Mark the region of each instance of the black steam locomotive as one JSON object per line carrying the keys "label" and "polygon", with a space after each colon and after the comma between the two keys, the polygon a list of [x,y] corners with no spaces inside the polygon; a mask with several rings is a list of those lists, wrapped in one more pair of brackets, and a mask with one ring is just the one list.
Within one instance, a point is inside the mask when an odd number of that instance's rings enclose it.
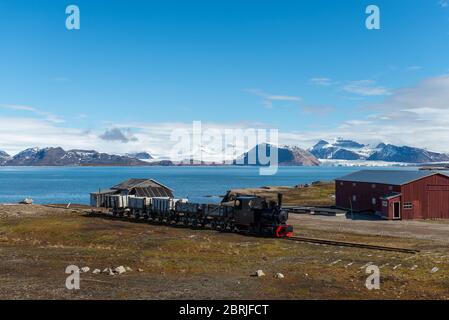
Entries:
{"label": "black steam locomotive", "polygon": [[288,219],[288,212],[281,209],[282,196],[278,195],[278,202],[268,201],[264,198],[253,196],[242,196],[226,197],[221,204],[207,204],[191,203],[184,199],[178,199],[167,197],[138,197],[130,195],[108,195],[104,201],[104,207],[109,208],[113,215],[124,216],[135,219],[143,219],[159,223],[175,225],[180,224],[196,228],[208,228],[224,232],[237,232],[247,234],[280,237],[290,237],[293,232],[292,226],[286,224]]}

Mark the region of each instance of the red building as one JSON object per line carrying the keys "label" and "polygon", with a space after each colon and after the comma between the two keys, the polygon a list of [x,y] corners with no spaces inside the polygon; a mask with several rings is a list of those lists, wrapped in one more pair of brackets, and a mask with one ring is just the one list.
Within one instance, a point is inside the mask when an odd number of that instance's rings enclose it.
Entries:
{"label": "red building", "polygon": [[449,174],[432,171],[422,171],[362,170],[340,178],[336,180],[336,206],[357,212],[371,212],[379,215],[386,219],[449,219]]}

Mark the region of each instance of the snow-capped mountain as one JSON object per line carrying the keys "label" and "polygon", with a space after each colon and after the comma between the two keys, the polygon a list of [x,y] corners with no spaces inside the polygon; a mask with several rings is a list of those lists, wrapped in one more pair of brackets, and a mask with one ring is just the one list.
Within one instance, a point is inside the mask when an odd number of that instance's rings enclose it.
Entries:
{"label": "snow-capped mountain", "polygon": [[354,141],[350,140],[340,139],[336,139],[334,142],[330,143],[324,140],[321,140],[308,151],[320,159],[348,160],[362,160],[367,158],[374,150],[367,145],[364,145]]}
{"label": "snow-capped mountain", "polygon": [[145,152],[140,152],[128,153],[124,155],[126,156],[137,159],[142,160],[150,160],[154,159],[152,155],[147,152],[143,151]]}
{"label": "snow-capped mountain", "polygon": [[449,161],[449,155],[441,153],[433,152],[423,149],[404,146],[397,146],[389,144],[381,143],[374,146],[361,144],[355,141],[337,138],[332,143],[322,140],[308,150],[319,159],[332,160],[356,160],[379,161],[405,163],[425,163]]}
{"label": "snow-capped mountain", "polygon": [[399,162],[421,163],[444,162],[449,161],[449,155],[440,153],[432,152],[424,149],[416,148],[405,146],[400,147],[392,145],[385,145],[384,147],[379,149],[372,154],[367,160],[377,160]]}
{"label": "snow-capped mountain", "polygon": [[285,166],[317,166],[321,163],[316,157],[309,152],[296,146],[281,146],[279,147],[265,144],[261,144],[256,146],[244,154],[235,161],[235,164],[240,165],[267,165],[266,161],[262,161],[259,158],[259,148],[263,148],[266,152],[267,158],[271,155],[271,152],[276,151],[278,152],[278,164]]}
{"label": "snow-capped mountain", "polygon": [[120,165],[124,166],[143,165],[147,165],[147,163],[130,157],[117,155],[112,155],[91,150],[72,150],[66,151],[60,147],[54,148],[45,148],[41,149],[36,147],[24,150],[3,163],[1,165],[16,166],[72,166],[95,165]]}
{"label": "snow-capped mountain", "polygon": [[0,165],[4,164],[7,161],[11,159],[10,155],[4,151],[0,150]]}

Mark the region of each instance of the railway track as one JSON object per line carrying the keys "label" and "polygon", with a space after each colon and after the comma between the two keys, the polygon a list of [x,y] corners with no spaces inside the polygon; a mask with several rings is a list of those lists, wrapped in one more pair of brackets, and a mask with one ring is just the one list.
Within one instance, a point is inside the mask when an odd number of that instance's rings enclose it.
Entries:
{"label": "railway track", "polygon": [[339,241],[333,240],[329,240],[313,238],[294,236],[288,238],[284,238],[293,241],[322,244],[328,245],[341,246],[359,248],[374,250],[397,252],[403,253],[414,254],[421,252],[415,249],[410,249],[393,247],[374,245],[359,243]]}

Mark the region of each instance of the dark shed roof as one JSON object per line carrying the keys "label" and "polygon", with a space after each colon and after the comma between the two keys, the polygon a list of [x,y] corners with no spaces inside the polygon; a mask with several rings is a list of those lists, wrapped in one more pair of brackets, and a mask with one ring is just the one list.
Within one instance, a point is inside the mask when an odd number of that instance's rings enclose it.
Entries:
{"label": "dark shed roof", "polygon": [[135,189],[134,187],[135,193],[135,195],[139,197],[173,197],[173,194],[171,190],[167,188],[159,187],[150,187],[144,188],[140,187],[136,187]]}
{"label": "dark shed roof", "polygon": [[168,187],[160,183],[153,179],[129,179],[117,185],[112,187],[111,189],[116,190],[123,193],[124,192],[127,194],[134,194],[139,197],[173,197],[173,191]]}
{"label": "dark shed roof", "polygon": [[170,188],[152,179],[129,179],[117,185],[112,187],[111,189],[120,190],[130,190],[134,188],[152,188],[150,187],[157,188],[165,188],[169,190],[171,190]]}
{"label": "dark shed roof", "polygon": [[374,183],[396,185],[403,185],[423,178],[437,174],[448,175],[440,172],[427,171],[423,171],[391,170],[363,170],[346,175],[335,180],[341,181],[358,182]]}

